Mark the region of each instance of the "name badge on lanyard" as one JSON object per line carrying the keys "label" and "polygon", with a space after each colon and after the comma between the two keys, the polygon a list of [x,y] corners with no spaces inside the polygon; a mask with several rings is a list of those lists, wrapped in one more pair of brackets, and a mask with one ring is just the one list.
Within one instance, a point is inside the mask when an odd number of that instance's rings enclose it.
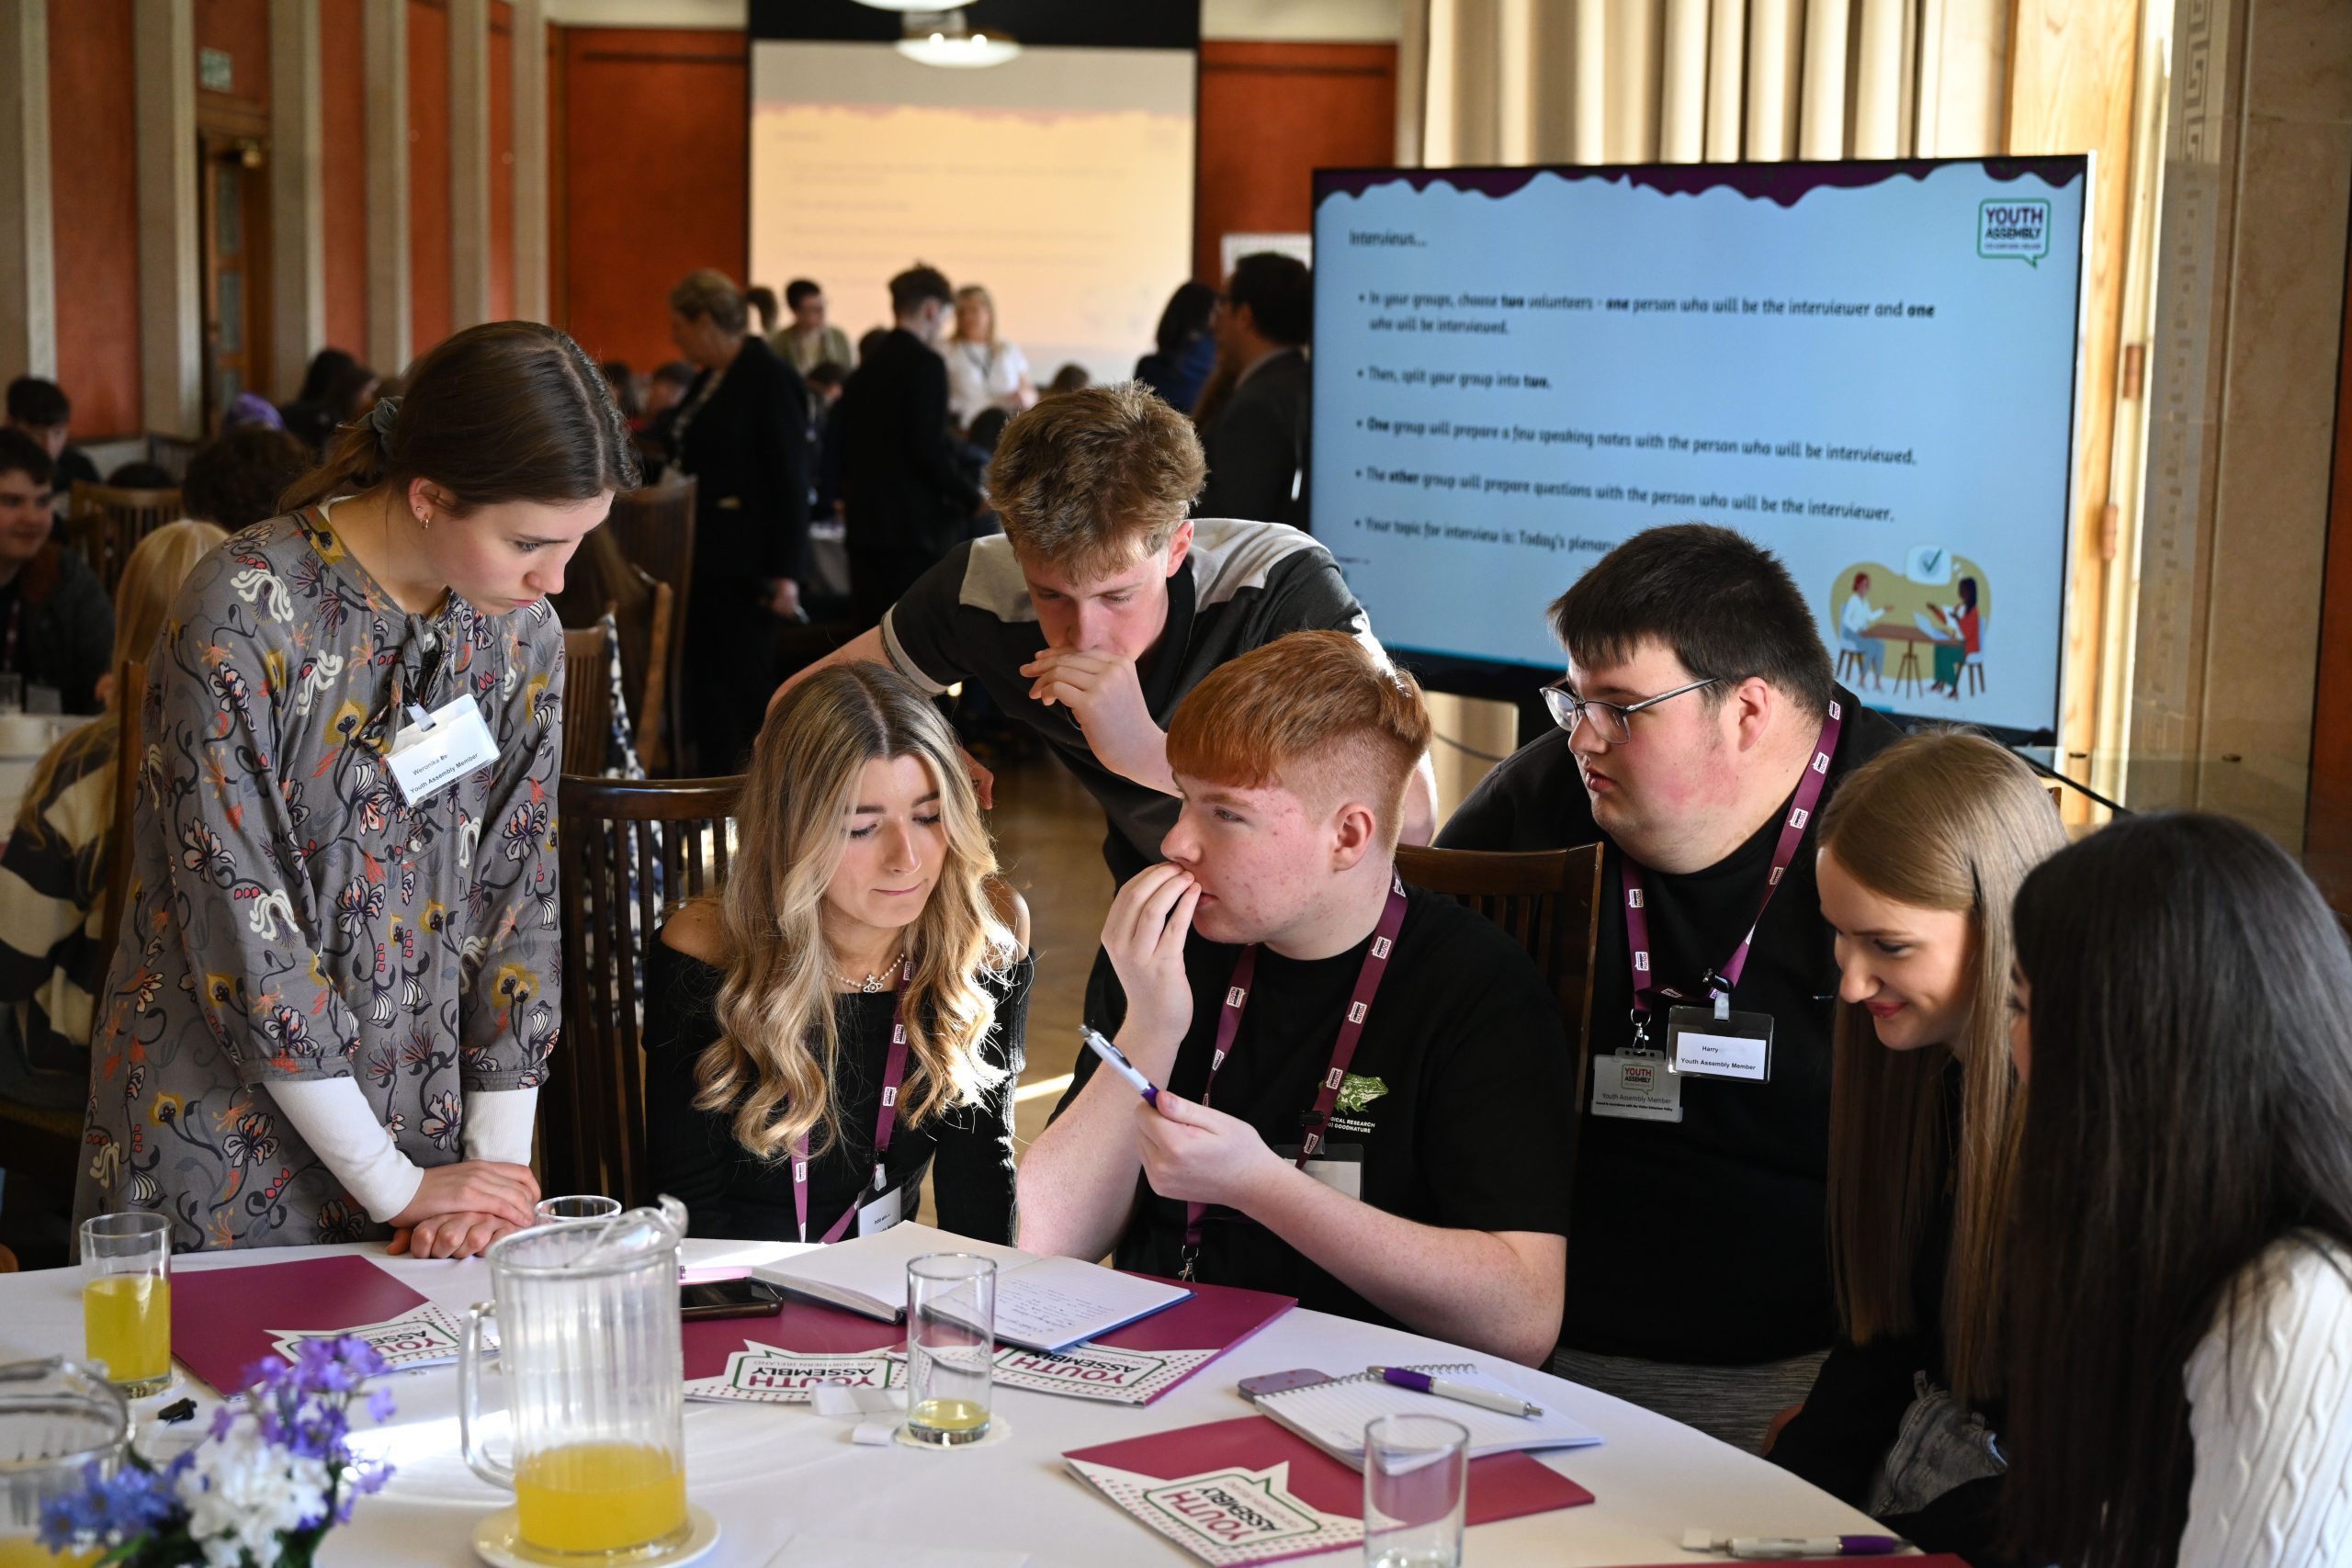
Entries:
{"label": "name badge on lanyard", "polygon": [[[1629,859],[1620,860],[1633,992],[1634,1049],[1614,1057],[1596,1057],[1594,1114],[1680,1121],[1679,1089],[1676,1083],[1671,1115],[1662,1113],[1666,1103],[1653,1076],[1634,1070],[1639,1064],[1662,1062],[1669,1080],[1690,1076],[1759,1084],[1770,1078],[1774,1020],[1766,1012],[1734,1010],[1729,1005],[1763,916],[1793,859],[1819,801],[1842,726],[1842,705],[1832,700],[1811,758],[1784,818],[1756,918],[1731,957],[1703,978],[1712,1006],[1676,1005],[1668,1013],[1666,1051],[1660,1059],[1647,1050],[1647,1027],[1654,995],[1679,999],[1680,993],[1657,985],[1647,923],[1645,884],[1640,868]],[[1603,1089],[1611,1090],[1619,1108],[1604,1109]]]}
{"label": "name badge on lanyard", "polygon": [[406,709],[407,719],[384,760],[404,803],[415,807],[468,773],[497,761],[499,751],[475,701],[463,693],[430,715],[413,704]]}

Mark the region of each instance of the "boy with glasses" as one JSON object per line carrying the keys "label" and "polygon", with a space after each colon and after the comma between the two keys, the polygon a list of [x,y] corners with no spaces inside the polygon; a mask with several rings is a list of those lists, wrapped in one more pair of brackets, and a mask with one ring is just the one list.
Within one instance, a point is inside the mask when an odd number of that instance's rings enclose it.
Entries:
{"label": "boy with glasses", "polygon": [[1495,769],[1443,828],[1441,847],[1513,851],[1605,842],[1590,1036],[1591,1088],[1580,1122],[1566,1313],[1555,1370],[1757,1451],[1772,1413],[1803,1401],[1835,1331],[1824,1220],[1836,960],[1815,892],[1812,821],[1843,776],[1900,736],[1834,682],[1830,660],[1803,595],[1777,558],[1731,529],[1686,524],[1637,534],[1599,562],[1552,606],[1551,621],[1568,654],[1566,676],[1544,694],[1565,736],[1538,737]]}

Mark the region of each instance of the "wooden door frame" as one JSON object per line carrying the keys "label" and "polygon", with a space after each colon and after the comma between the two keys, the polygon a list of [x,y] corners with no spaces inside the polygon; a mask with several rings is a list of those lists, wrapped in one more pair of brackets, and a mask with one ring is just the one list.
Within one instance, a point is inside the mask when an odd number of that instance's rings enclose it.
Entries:
{"label": "wooden door frame", "polygon": [[212,242],[215,209],[211,180],[215,164],[254,151],[262,161],[248,170],[243,221],[247,306],[243,326],[247,367],[244,388],[276,402],[294,389],[275,387],[273,327],[272,216],[267,163],[274,154],[266,111],[236,100],[200,103],[197,130],[198,142],[198,178],[199,318],[202,329],[202,409],[206,431],[212,431],[224,410],[217,406],[210,334],[219,315],[213,295]]}

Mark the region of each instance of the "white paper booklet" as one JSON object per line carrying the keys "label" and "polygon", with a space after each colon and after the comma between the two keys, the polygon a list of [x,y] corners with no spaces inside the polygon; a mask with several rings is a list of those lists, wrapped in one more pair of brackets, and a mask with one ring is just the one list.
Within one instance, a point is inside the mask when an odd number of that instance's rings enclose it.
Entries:
{"label": "white paper booklet", "polygon": [[[1258,1410],[1342,1461],[1362,1468],[1365,1427],[1377,1416],[1401,1413],[1440,1415],[1463,1426],[1469,1433],[1469,1456],[1474,1459],[1508,1451],[1597,1445],[1601,1436],[1552,1410],[1536,1416],[1511,1416],[1457,1400],[1402,1388],[1368,1372],[1257,1397]],[[1410,1370],[1514,1398],[1525,1398],[1521,1392],[1468,1364],[1415,1365]]]}
{"label": "white paper booklet", "polygon": [[1185,1288],[1128,1275],[1079,1259],[1029,1254],[1006,1246],[978,1242],[909,1221],[876,1234],[810,1250],[753,1270],[755,1277],[786,1291],[882,1321],[899,1321],[904,1318],[907,1263],[929,1253],[967,1252],[991,1258],[998,1266],[994,1335],[1000,1343],[1054,1352],[1142,1318],[1190,1297]]}

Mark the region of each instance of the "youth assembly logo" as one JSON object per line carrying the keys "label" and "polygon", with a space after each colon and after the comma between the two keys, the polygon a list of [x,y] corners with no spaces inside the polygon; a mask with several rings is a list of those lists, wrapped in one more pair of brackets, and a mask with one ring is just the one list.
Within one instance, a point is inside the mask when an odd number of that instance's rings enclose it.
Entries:
{"label": "youth assembly logo", "polygon": [[2049,252],[2050,202],[2042,199],[1997,198],[1980,202],[1976,249],[1981,259],[2019,259],[2035,267]]}

